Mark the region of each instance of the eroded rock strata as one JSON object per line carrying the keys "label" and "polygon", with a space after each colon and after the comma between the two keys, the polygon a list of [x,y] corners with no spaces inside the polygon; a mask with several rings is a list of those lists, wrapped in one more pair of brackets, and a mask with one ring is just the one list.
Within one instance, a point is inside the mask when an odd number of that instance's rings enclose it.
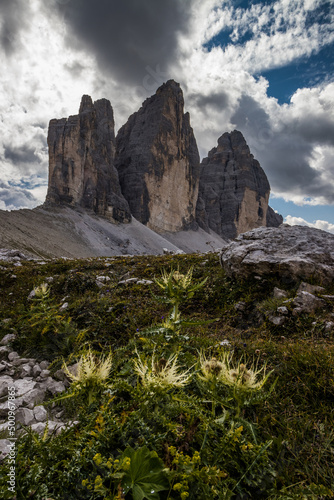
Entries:
{"label": "eroded rock strata", "polygon": [[199,173],[199,156],[196,141],[190,123],[189,113],[184,113],[184,103],[183,94],[179,84],[171,79],[158,89],[155,95],[145,101],[139,111],[130,116],[126,124],[119,130],[116,141],[116,161],[122,192],[129,204],[132,215],[142,223],[157,232],[175,232],[183,229],[196,228],[195,212],[198,193]]}
{"label": "eroded rock strata", "polygon": [[218,140],[218,146],[212,149],[202,161],[196,216],[198,224],[206,231],[211,229],[224,238],[234,238],[239,234],[260,226],[278,226],[283,222],[282,217],[277,215],[268,205],[270,186],[265,173],[257,160],[255,160],[241,132],[235,130],[230,133],[224,133]]}
{"label": "eroded rock strata", "polygon": [[101,99],[93,103],[91,97],[83,95],[78,115],[71,116],[67,118],[50,120],[48,136],[49,156],[49,182],[46,204],[54,203],[60,205],[67,204],[73,206],[79,205],[84,208],[92,210],[99,215],[105,216],[117,222],[129,222],[131,218],[130,209],[121,192],[117,171],[114,166],[115,146],[114,121],[112,108],[108,99]]}

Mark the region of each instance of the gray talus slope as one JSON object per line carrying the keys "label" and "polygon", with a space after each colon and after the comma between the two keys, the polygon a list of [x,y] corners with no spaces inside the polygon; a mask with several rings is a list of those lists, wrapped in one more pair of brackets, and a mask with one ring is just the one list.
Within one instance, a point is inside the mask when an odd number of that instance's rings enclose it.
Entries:
{"label": "gray talus slope", "polygon": [[39,207],[32,210],[0,211],[0,248],[18,249],[23,252],[37,257],[46,258],[62,257],[75,258],[121,255],[162,254],[164,247],[172,251],[183,250],[187,252],[190,247],[193,252],[210,250],[210,244],[206,243],[212,240],[215,247],[225,245],[219,237],[212,237],[204,232],[195,237],[190,230],[182,238],[182,233],[175,243],[154,232],[134,219],[129,224],[115,224],[106,219],[80,208],[74,209],[67,207],[49,209],[44,207]]}

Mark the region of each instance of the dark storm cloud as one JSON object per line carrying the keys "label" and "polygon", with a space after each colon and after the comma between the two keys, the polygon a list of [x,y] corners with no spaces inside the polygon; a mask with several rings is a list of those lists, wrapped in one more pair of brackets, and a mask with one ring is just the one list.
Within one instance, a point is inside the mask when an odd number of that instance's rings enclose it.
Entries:
{"label": "dark storm cloud", "polygon": [[320,172],[311,167],[313,148],[321,141],[325,143],[329,142],[330,136],[328,125],[324,119],[320,119],[310,127],[315,130],[320,129],[312,135],[308,133],[307,128],[293,120],[285,125],[279,132],[273,130],[269,116],[259,103],[249,96],[244,95],[239,102],[239,106],[231,118],[237,129],[241,130],[255,158],[259,160],[269,179],[273,191],[287,192],[303,194],[307,197],[324,196],[330,204],[334,201],[333,188],[330,182],[325,184]]}
{"label": "dark storm cloud", "polygon": [[[177,33],[188,29],[189,9],[194,0],[124,0],[120,1],[108,0],[70,0],[64,5],[58,3],[58,8],[64,17],[73,33],[79,39],[79,43],[91,49],[98,59],[101,69],[108,69],[113,76],[122,82],[139,85],[147,73],[147,67],[155,69],[158,64],[162,71],[167,69],[169,63],[174,61],[177,48]],[[69,42],[78,47],[78,42],[72,37]]]}
{"label": "dark storm cloud", "polygon": [[189,95],[187,99],[189,103],[194,105],[198,107],[202,111],[209,112],[212,110],[220,111],[228,107],[230,101],[227,93],[223,92],[218,92],[207,95],[197,94],[193,94]]}
{"label": "dark storm cloud", "polygon": [[321,145],[334,146],[334,123],[332,115],[330,113],[326,116],[318,116],[310,111],[309,115],[304,115],[300,120],[293,120],[289,127],[292,133],[298,133],[304,140]]}
{"label": "dark storm cloud", "polygon": [[29,22],[30,16],[29,14],[30,10],[29,2],[25,0],[0,0],[0,46],[7,56],[12,55],[15,50],[20,47],[20,31],[26,28]]}
{"label": "dark storm cloud", "polygon": [[39,163],[42,161],[36,156],[34,147],[30,147],[27,145],[23,145],[19,147],[12,147],[4,144],[4,154],[5,158],[9,160],[15,164],[30,163]]}

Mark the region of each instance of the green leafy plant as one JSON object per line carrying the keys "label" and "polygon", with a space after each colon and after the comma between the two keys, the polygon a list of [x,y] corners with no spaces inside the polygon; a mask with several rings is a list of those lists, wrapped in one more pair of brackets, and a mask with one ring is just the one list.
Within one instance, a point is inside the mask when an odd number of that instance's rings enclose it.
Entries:
{"label": "green leafy plant", "polygon": [[15,343],[16,348],[23,348],[27,354],[49,359],[69,355],[81,345],[88,330],[78,330],[71,318],[67,316],[66,312],[61,311],[61,304],[57,303],[54,299],[50,297],[50,287],[45,283],[43,283],[34,289],[34,297],[32,297],[29,311],[22,315],[19,321],[19,335]]}
{"label": "green leafy plant", "polygon": [[160,278],[155,278],[155,282],[163,292],[163,296],[157,296],[152,293],[153,296],[158,302],[170,304],[172,307],[166,319],[161,324],[143,331],[138,335],[150,335],[158,334],[163,335],[166,340],[187,341],[189,337],[181,335],[181,329],[187,327],[193,327],[211,323],[217,320],[199,321],[191,321],[181,319],[180,305],[193,297],[196,291],[200,290],[207,282],[207,278],[196,284],[193,283],[193,266],[184,274],[180,273],[179,269],[170,271],[169,274],[164,270]]}
{"label": "green leafy plant", "polygon": [[[160,500],[159,492],[169,489],[169,482],[166,475],[164,465],[156,452],[150,450],[145,446],[135,450],[130,447],[126,448],[120,457],[114,460],[113,458],[103,459],[99,453],[93,459],[99,474],[91,479],[87,480],[83,480],[83,486],[97,494],[103,495],[103,498],[111,498],[122,499],[129,495],[134,500]],[[117,497],[114,496],[117,491]]]}

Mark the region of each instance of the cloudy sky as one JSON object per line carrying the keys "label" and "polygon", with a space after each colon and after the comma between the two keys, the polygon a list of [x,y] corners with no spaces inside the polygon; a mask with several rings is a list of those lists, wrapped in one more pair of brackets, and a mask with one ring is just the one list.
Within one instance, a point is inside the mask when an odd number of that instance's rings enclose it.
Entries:
{"label": "cloudy sky", "polygon": [[334,0],[28,0],[0,0],[0,209],[32,208],[42,203],[46,193],[48,169],[47,130],[49,119],[77,114],[82,94],[90,94],[94,100],[104,97],[109,99],[114,109],[117,129],[166,79],[172,78],[180,83],[184,92],[186,108],[190,113],[201,156],[205,157],[222,133],[236,129],[242,131],[254,155],[260,162],[271,183],[271,206],[283,215],[288,223],[309,224],[334,233]]}

